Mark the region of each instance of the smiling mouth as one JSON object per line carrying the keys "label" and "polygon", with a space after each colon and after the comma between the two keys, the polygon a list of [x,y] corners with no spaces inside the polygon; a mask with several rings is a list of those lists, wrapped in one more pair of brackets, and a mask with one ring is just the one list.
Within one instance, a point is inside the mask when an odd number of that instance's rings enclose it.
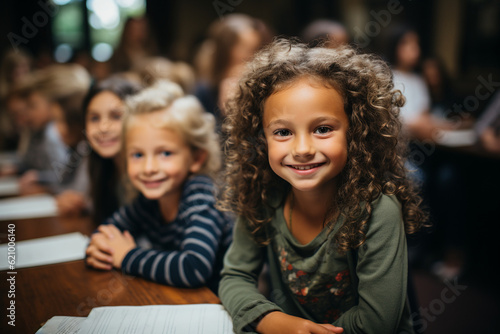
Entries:
{"label": "smiling mouth", "polygon": [[321,166],[325,163],[317,163],[319,164],[301,165],[287,165],[287,166],[297,170],[308,170],[316,168]]}
{"label": "smiling mouth", "polygon": [[166,180],[167,179],[159,179],[161,180],[156,180],[150,181],[142,180],[142,182],[145,186],[149,188],[153,188],[158,186]]}
{"label": "smiling mouth", "polygon": [[112,139],[98,140],[97,139],[97,143],[101,146],[108,146],[116,144],[119,140],[118,138],[110,138]]}

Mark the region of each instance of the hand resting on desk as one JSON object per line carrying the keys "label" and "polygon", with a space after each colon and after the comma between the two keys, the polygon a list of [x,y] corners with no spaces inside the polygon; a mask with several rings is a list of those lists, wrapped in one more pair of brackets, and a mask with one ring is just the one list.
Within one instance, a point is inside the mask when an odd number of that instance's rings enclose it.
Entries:
{"label": "hand resting on desk", "polygon": [[256,329],[260,333],[271,333],[275,334],[282,333],[302,333],[325,334],[333,334],[337,333],[339,334],[344,332],[343,328],[334,326],[330,324],[319,324],[302,318],[289,315],[278,311],[274,311],[264,316],[258,324]]}
{"label": "hand resting on desk", "polygon": [[22,195],[29,195],[43,193],[48,192],[43,186],[38,183],[39,176],[37,170],[29,170],[22,175],[19,179],[19,193]]}
{"label": "hand resting on desk", "polygon": [[128,252],[136,247],[135,241],[128,231],[122,232],[113,225],[101,225],[98,229],[99,232],[92,235],[90,243],[86,251],[87,257],[86,261],[88,265],[100,270],[110,270],[114,267],[120,269],[123,260]]}

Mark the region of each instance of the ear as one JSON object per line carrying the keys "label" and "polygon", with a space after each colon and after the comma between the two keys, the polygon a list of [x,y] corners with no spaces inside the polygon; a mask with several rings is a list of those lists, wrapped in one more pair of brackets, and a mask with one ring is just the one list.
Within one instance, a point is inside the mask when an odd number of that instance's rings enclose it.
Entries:
{"label": "ear", "polygon": [[207,159],[208,155],[207,151],[203,149],[198,149],[193,152],[193,159],[194,159],[189,169],[190,172],[194,174],[194,173],[198,173],[202,168]]}

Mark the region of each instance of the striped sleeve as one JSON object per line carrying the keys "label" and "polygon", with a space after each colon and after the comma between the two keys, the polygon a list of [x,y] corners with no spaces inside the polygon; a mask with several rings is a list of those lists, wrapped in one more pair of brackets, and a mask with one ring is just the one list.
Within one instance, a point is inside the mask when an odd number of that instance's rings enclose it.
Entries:
{"label": "striped sleeve", "polygon": [[136,248],[128,253],[122,263],[122,269],[125,273],[140,276],[164,284],[181,287],[197,287],[205,285],[212,276],[219,248],[223,238],[223,232],[226,222],[223,215],[215,208],[215,199],[209,186],[204,182],[191,182],[186,185],[183,196],[183,202],[180,207],[177,221],[182,227],[182,239],[177,250],[172,251]]}
{"label": "striped sleeve", "polygon": [[132,236],[136,237],[143,229],[142,222],[150,218],[145,216],[145,213],[148,213],[146,200],[142,196],[138,196],[133,202],[128,205],[122,206],[103,222],[103,225],[112,224],[116,226],[119,230],[123,232],[126,230],[130,232]]}

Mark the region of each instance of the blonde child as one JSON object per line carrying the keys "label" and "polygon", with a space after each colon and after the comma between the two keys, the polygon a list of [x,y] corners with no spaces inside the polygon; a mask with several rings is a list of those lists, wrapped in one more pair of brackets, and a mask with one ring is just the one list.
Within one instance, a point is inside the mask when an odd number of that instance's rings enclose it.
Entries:
{"label": "blonde child", "polygon": [[[228,103],[227,186],[221,206],[238,214],[232,245],[225,257],[219,293],[222,303],[232,315],[235,332],[284,333],[413,333],[407,299],[407,256],[405,232],[412,233],[418,229],[425,216],[418,206],[420,201],[406,176],[401,148],[398,109],[403,102],[400,92],[394,92],[390,68],[375,56],[358,54],[348,47],[328,48],[312,48],[284,40],[278,40],[257,55],[249,65],[239,84],[239,93]],[[267,261],[272,287],[269,300],[258,291],[257,281],[260,270]]]}
{"label": "blonde child", "polygon": [[[100,226],[97,233],[92,236],[87,252],[87,263],[98,269],[110,270],[114,267],[126,273],[169,285],[183,287],[196,287],[206,285],[216,292],[223,255],[231,239],[232,223],[215,208],[214,184],[211,178],[220,166],[220,150],[214,128],[214,117],[205,112],[197,100],[190,96],[183,96],[182,89],[176,84],[161,83],[144,90],[128,101],[128,113],[124,121],[123,136],[123,145],[129,179],[140,194],[130,205],[121,208]],[[151,248],[137,246],[136,241],[141,234],[152,244]]]}

